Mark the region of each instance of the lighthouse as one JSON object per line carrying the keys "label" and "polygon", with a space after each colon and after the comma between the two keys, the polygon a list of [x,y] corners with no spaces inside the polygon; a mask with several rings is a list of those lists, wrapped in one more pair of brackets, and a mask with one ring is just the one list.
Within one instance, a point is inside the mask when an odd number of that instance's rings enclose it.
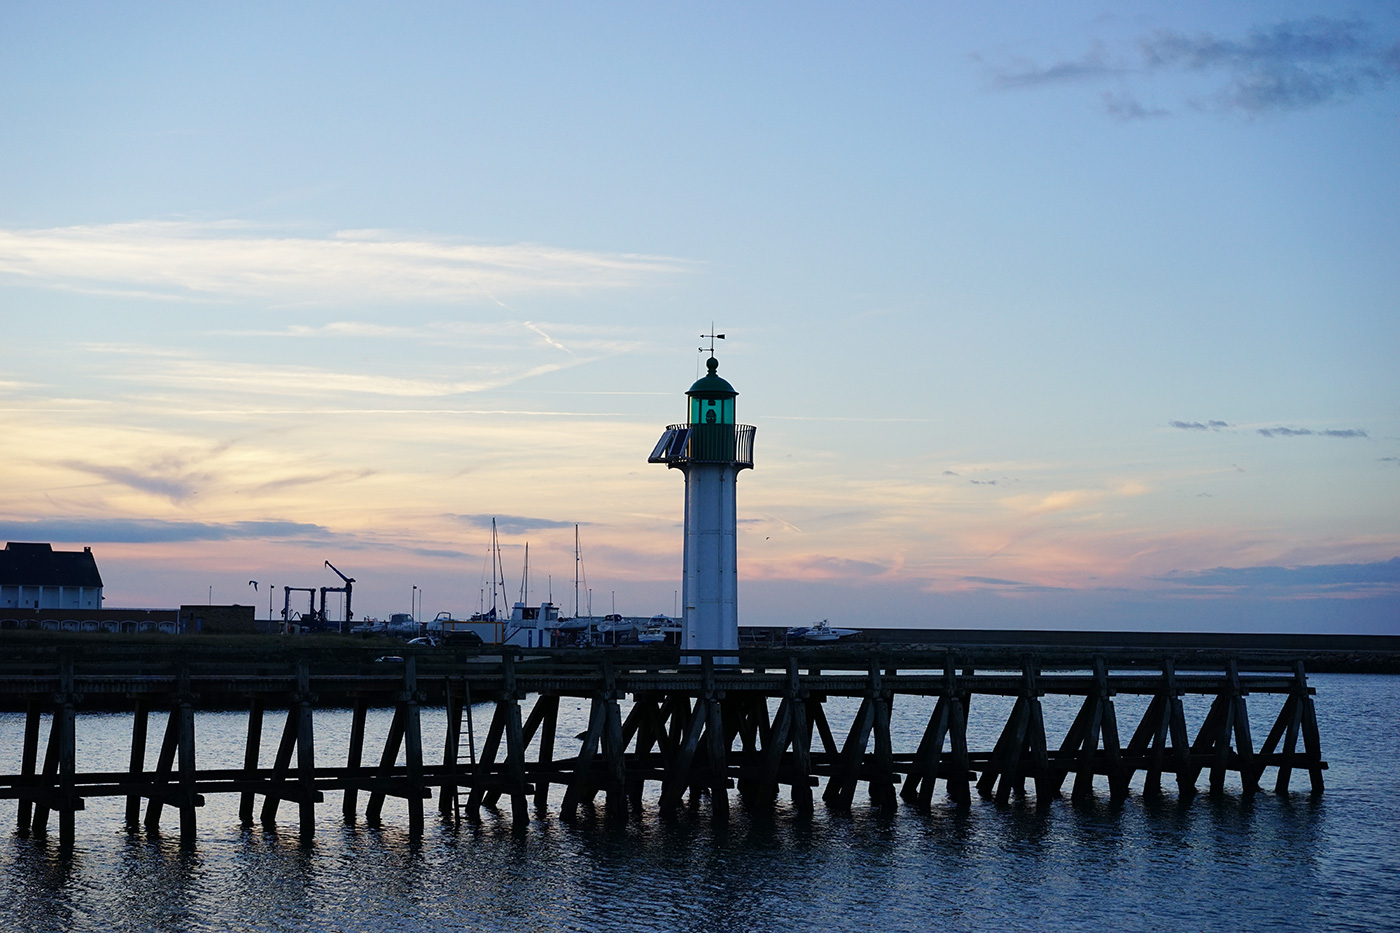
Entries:
{"label": "lighthouse", "polygon": [[738,393],[719,373],[712,342],[705,376],[696,381],[687,392],[688,421],[668,426],[648,459],[681,471],[685,477],[682,648],[692,650],[729,650],[738,648],[736,496],[736,480],[741,470],[753,468],[752,452],[755,427],[736,423],[734,401]]}

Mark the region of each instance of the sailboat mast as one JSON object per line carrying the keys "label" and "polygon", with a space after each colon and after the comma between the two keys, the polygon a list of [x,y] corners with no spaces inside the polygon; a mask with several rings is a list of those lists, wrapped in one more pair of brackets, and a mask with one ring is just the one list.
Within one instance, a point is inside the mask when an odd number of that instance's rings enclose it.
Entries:
{"label": "sailboat mast", "polygon": [[496,521],[493,516],[492,523],[492,619],[494,620],[497,616],[497,579],[498,569],[497,565],[498,547]]}
{"label": "sailboat mast", "polygon": [[575,607],[574,616],[576,619],[579,615],[579,581],[580,555],[579,526],[576,522],[575,529]]}

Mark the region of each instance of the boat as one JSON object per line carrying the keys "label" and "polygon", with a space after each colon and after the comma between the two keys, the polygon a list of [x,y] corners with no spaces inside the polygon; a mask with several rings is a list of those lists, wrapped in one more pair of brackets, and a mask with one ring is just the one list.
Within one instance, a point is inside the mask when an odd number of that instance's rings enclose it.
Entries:
{"label": "boat", "polygon": [[787,636],[789,640],[802,640],[814,643],[829,643],[834,642],[842,638],[860,634],[861,630],[831,627],[828,620],[824,619],[812,627],[797,627],[788,629]]}
{"label": "boat", "polygon": [[639,644],[663,644],[668,642],[668,636],[675,635],[674,641],[678,643],[681,631],[681,627],[678,622],[663,614],[656,614],[637,632],[637,640]]}

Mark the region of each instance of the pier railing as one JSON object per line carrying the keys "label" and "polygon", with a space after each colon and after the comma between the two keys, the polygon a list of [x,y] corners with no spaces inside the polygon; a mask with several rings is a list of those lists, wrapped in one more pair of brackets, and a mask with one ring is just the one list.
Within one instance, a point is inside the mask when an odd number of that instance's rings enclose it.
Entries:
{"label": "pier railing", "polygon": [[[849,809],[861,783],[877,807],[930,806],[939,781],[949,803],[966,806],[975,792],[998,803],[1032,791],[1038,804],[1059,796],[1071,774],[1074,797],[1094,795],[1101,781],[1113,799],[1128,797],[1141,772],[1140,793],[1159,795],[1166,775],[1186,799],[1206,772],[1212,793],[1222,793],[1231,773],[1245,795],[1259,791],[1265,770],[1274,769],[1274,791],[1287,793],[1293,770],[1307,771],[1312,793],[1322,792],[1324,769],[1313,698],[1302,663],[1273,652],[1253,659],[1220,652],[1186,652],[1178,658],[1147,651],[1017,653],[1004,647],[992,650],[740,649],[738,665],[719,664],[713,651],[684,659],[677,650],[422,652],[397,656],[345,653],[322,657],[263,652],[237,656],[182,650],[137,654],[72,652],[40,662],[0,663],[0,702],[27,710],[20,772],[0,777],[0,798],[17,799],[20,832],[45,833],[50,812],[58,812],[61,839],[72,840],[75,815],[92,796],[126,797],[128,824],[158,829],[164,806],[179,810],[182,839],[194,842],[196,813],[209,793],[239,794],[243,821],[275,822],[281,801],[297,805],[302,833],[314,833],[316,804],[338,791],[347,820],[363,815],[378,821],[386,796],[407,800],[411,832],[423,830],[423,801],[436,795],[442,817],[474,820],[508,796],[515,825],[528,826],[531,808],[556,805],[565,818],[602,794],[609,816],[641,807],[648,782],[659,785],[658,807],[670,811],[686,797],[707,797],[717,815],[727,811],[731,789],[751,804],[772,803],[786,786],[798,813],[811,812],[815,787],[828,808]],[[131,755],[126,771],[81,770],[76,755],[80,708],[133,709]],[[197,766],[194,723],[198,708],[237,704],[249,710],[243,768],[202,769]],[[345,747],[316,745],[316,705],[351,705],[352,727]],[[420,708],[429,701],[446,706],[441,758],[424,754]],[[388,707],[393,717],[377,765],[364,761],[368,710]],[[1255,746],[1247,699],[1272,694],[1280,705],[1262,744]],[[288,710],[272,768],[260,767],[265,710]],[[1069,697],[1079,710],[1063,734],[1047,732],[1042,697]],[[560,700],[588,700],[588,727],[580,736],[560,734]],[[894,747],[891,722],[917,708],[923,728],[917,747]],[[969,746],[969,717],[998,716],[999,736],[992,747]],[[1144,696],[1148,704],[1131,731],[1120,731],[1115,696]],[[165,717],[160,753],[152,763],[145,753],[151,713]],[[1192,730],[1182,698],[1209,698],[1209,709]],[[473,721],[473,705],[491,708],[484,735]],[[1004,722],[998,705],[976,700],[995,696],[1013,700]],[[48,741],[40,745],[43,716],[49,716]]]}

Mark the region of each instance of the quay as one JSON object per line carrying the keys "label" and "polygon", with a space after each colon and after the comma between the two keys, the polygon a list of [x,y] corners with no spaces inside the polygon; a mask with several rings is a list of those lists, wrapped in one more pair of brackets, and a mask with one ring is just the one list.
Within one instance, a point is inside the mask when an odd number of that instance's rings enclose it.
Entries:
{"label": "quay", "polygon": [[[973,793],[1001,803],[1032,788],[1038,804],[1062,794],[1126,798],[1139,771],[1144,795],[1160,795],[1166,779],[1183,799],[1196,793],[1202,774],[1217,795],[1233,773],[1246,795],[1260,790],[1271,768],[1275,793],[1289,793],[1295,771],[1306,773],[1309,792],[1322,794],[1325,768],[1311,687],[1298,650],[1115,646],[1100,634],[1100,646],[995,644],[742,647],[735,651],[682,652],[676,648],[523,650],[516,648],[408,650],[392,659],[343,639],[332,651],[283,639],[276,648],[199,645],[197,639],[124,647],[114,638],[71,640],[43,650],[7,651],[0,662],[0,703],[26,712],[20,771],[0,777],[0,799],[15,799],[17,832],[43,834],[56,813],[61,844],[71,844],[86,798],[125,797],[127,827],[157,833],[166,807],[178,813],[181,841],[195,844],[198,809],[210,794],[239,794],[241,822],[275,825],[283,802],[295,807],[301,837],[310,838],[327,792],[339,792],[344,819],[379,822],[386,797],[406,800],[410,833],[422,833],[426,801],[435,798],[441,818],[480,821],[482,811],[507,799],[513,826],[522,829],[555,799],[564,820],[600,799],[607,818],[624,818],[652,799],[663,813],[707,797],[716,816],[727,814],[732,790],[746,807],[771,807],[785,790],[798,816],[812,812],[818,790],[824,807],[848,811],[863,784],[874,807],[930,807],[938,781],[954,805],[970,804]],[[75,751],[87,708],[133,711],[129,765],[122,771],[83,771]],[[196,723],[202,707],[247,709],[246,749],[242,768],[199,768]],[[352,709],[352,728],[343,748],[316,743],[316,708],[331,703]],[[1006,706],[987,697],[1013,700],[988,747],[969,747],[969,719]],[[1079,709],[1064,735],[1047,733],[1042,697],[1064,697]],[[925,698],[910,728],[923,731],[916,748],[894,748],[891,723],[912,713],[909,697]],[[588,703],[588,728],[578,735],[559,734],[562,699]],[[370,708],[393,710],[383,749],[365,748],[365,723]],[[424,736],[419,710],[432,700],[447,708],[444,735]],[[1147,706],[1137,723],[1119,723],[1115,696],[1145,697]],[[1282,705],[1268,723],[1251,723],[1248,698],[1264,694]],[[1210,699],[1208,712],[1193,725],[1182,704],[1188,695]],[[268,710],[288,711],[280,737],[263,735]],[[147,731],[164,728],[157,760],[146,759]],[[272,767],[259,766],[264,741],[276,742]],[[828,715],[833,698],[856,710],[852,716]],[[424,756],[425,741],[442,747],[440,761]],[[473,722],[472,706],[490,708],[489,721]]]}

